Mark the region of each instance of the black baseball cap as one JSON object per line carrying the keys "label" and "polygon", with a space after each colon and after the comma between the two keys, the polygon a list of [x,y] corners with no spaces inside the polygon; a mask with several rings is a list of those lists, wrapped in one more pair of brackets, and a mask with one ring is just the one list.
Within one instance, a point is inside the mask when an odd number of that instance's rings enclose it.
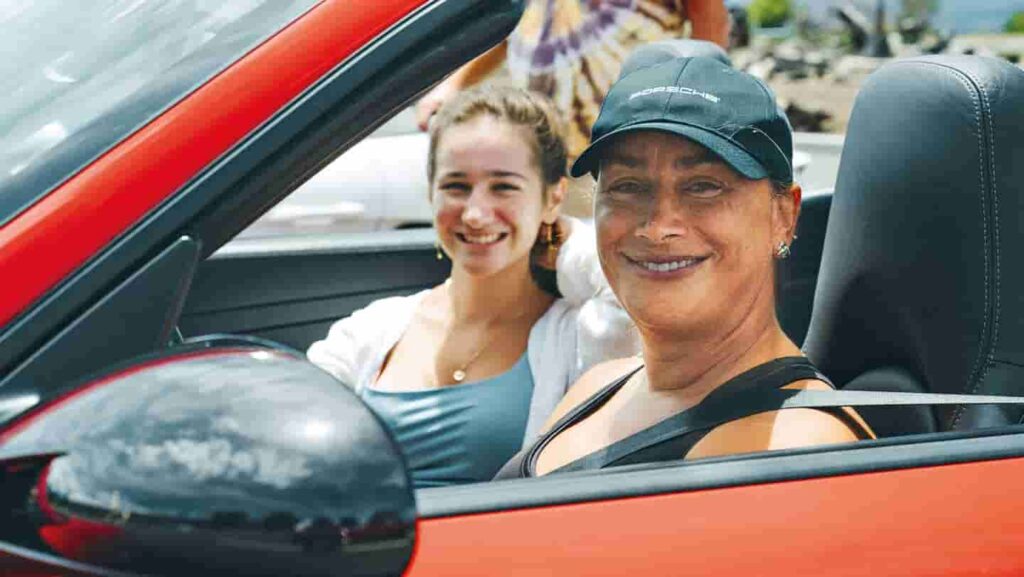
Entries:
{"label": "black baseball cap", "polygon": [[591,144],[572,165],[571,174],[575,177],[597,172],[602,148],[617,135],[640,130],[664,131],[687,138],[707,148],[744,176],[751,179],[769,178],[781,182],[792,182],[792,131],[787,118],[779,108],[772,93],[763,82],[716,59],[707,57],[678,58],[631,72],[614,83],[608,93],[593,128]]}
{"label": "black baseball cap", "polygon": [[620,79],[635,71],[679,58],[703,56],[713,58],[731,66],[732,62],[725,50],[713,42],[688,38],[675,38],[642,44],[632,51],[622,65],[619,75]]}

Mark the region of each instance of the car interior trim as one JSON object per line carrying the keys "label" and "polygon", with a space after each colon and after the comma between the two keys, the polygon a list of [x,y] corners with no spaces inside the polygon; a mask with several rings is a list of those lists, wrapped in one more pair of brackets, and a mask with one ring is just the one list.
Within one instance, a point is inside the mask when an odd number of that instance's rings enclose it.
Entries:
{"label": "car interior trim", "polygon": [[334,254],[341,252],[348,254],[371,254],[401,250],[411,250],[416,251],[435,248],[436,232],[432,229],[406,229],[390,231],[384,234],[349,234],[345,233],[246,239],[235,240],[223,246],[208,258],[219,259],[257,257],[283,257],[299,255]]}
{"label": "car interior trim", "polygon": [[45,400],[48,391],[40,391],[37,385],[42,382],[62,383],[103,368],[114,362],[166,346],[171,340],[175,323],[183,306],[198,260],[201,245],[193,239],[186,236],[178,239],[100,300],[32,354],[28,359],[0,379],[0,390],[4,396],[36,393]]}

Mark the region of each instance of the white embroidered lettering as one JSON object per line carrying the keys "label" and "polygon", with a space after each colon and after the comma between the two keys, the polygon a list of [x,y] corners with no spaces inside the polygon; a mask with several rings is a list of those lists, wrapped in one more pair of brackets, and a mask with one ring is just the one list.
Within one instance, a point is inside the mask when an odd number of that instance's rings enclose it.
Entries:
{"label": "white embroidered lettering", "polygon": [[681,86],[660,86],[656,87],[648,88],[633,93],[629,96],[628,100],[640,97],[648,96],[657,93],[682,94],[700,97],[710,102],[717,103],[721,100],[718,96],[710,93],[696,90],[689,87]]}

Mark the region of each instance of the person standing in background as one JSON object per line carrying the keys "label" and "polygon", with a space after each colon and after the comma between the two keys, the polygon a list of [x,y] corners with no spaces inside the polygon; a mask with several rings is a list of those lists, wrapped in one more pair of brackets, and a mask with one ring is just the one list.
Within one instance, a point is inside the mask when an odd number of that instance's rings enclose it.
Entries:
{"label": "person standing in background", "polygon": [[[711,41],[724,48],[728,47],[730,18],[723,0],[530,0],[518,25],[508,39],[460,68],[424,96],[417,104],[416,114],[419,127],[426,131],[431,116],[447,101],[460,91],[482,81],[503,64],[507,63],[508,79],[513,85],[539,92],[551,98],[567,123],[566,141],[570,164],[590,142],[590,130],[598,115],[602,101],[610,86],[618,77],[623,62],[636,47],[655,41],[683,37],[685,24],[689,21],[691,38]],[[593,184],[590,180],[573,185],[563,207],[566,213],[576,216],[589,216],[591,211],[588,193]]]}

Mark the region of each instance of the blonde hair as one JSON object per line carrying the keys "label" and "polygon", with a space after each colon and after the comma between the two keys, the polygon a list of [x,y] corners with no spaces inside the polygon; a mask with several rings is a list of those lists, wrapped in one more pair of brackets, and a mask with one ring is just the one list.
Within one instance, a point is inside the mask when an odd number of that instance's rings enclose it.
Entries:
{"label": "blonde hair", "polygon": [[448,128],[465,123],[482,116],[489,116],[513,125],[527,128],[532,136],[530,144],[545,187],[545,195],[548,186],[556,185],[567,173],[567,154],[564,136],[564,128],[559,114],[550,99],[540,94],[513,87],[478,87],[461,92],[443,106],[431,124],[427,171],[429,181],[433,183],[436,166],[436,153],[439,139]]}

